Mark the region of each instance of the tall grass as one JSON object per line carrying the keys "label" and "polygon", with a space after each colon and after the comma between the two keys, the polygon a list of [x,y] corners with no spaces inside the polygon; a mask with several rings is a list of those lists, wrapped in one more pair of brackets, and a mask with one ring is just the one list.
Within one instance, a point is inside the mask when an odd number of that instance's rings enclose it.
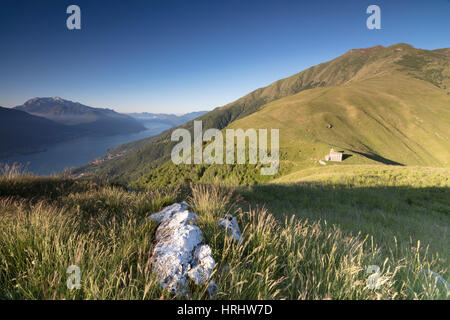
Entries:
{"label": "tall grass", "polygon": [[[200,213],[199,224],[205,235],[206,241],[211,246],[218,265],[215,276],[219,289],[218,298],[224,299],[423,299],[448,298],[448,291],[433,278],[424,276],[423,270],[437,270],[442,273],[448,271],[439,267],[438,258],[428,253],[426,248],[421,248],[420,243],[404,247],[394,243],[388,252],[382,251],[374,244],[373,240],[363,239],[360,235],[348,236],[335,226],[330,226],[325,222],[310,222],[292,217],[280,223],[265,208],[255,208],[245,211],[238,209],[233,213],[238,216],[243,230],[243,242],[238,244],[228,237],[222,229],[217,226],[217,212],[225,213],[224,208],[228,208],[233,200],[228,192],[213,186],[197,186],[192,188],[193,210]],[[368,289],[369,276],[368,267],[374,265],[380,268],[379,289]]]}
{"label": "tall grass", "polygon": [[0,178],[5,179],[11,179],[24,176],[29,175],[29,173],[27,169],[27,166],[21,164],[15,163],[11,164],[5,163],[0,163]]}
{"label": "tall grass", "polygon": [[225,188],[213,185],[197,184],[191,184],[191,195],[188,196],[188,203],[191,207],[195,208],[196,213],[203,217],[210,216],[217,218],[229,212],[234,207],[231,201],[233,194],[234,190],[228,190]]}
{"label": "tall grass", "polygon": [[[14,199],[11,197],[0,199],[0,299],[141,299],[162,297],[164,293],[150,271],[150,252],[155,225],[145,221],[146,214],[160,209],[175,200],[175,194],[159,192],[130,193],[120,188],[106,187],[69,194],[56,201],[42,200],[35,202]],[[65,273],[70,265],[77,265],[81,271],[81,289],[71,290],[66,286],[70,274]]]}
{"label": "tall grass", "polygon": [[[403,299],[416,298],[423,299],[448,298],[448,294],[435,283],[432,277],[425,278],[424,268],[443,274],[447,271],[437,268],[434,257],[418,244],[408,247],[393,244],[388,252],[379,250],[375,244],[359,235],[349,236],[336,227],[323,222],[310,222],[292,217],[279,221],[263,207],[244,209],[234,204],[240,199],[228,189],[193,184],[189,201],[191,209],[199,215],[199,225],[203,232],[205,242],[211,246],[217,267],[213,275],[219,289],[215,299]],[[185,196],[178,190],[136,192],[117,187],[98,185],[94,183],[81,185],[73,184],[62,184],[57,197],[37,197],[39,189],[32,189],[34,202],[11,193],[0,198],[0,299],[177,299],[162,289],[151,271],[150,260],[152,240],[156,226],[145,219],[147,215]],[[217,223],[217,219],[226,212],[236,215],[243,230],[243,242],[239,244],[232,240]],[[78,265],[81,271],[81,289],[70,290],[66,285],[70,275],[65,272],[70,265]],[[379,289],[367,289],[368,275],[366,271],[369,265],[379,265],[381,273]],[[191,299],[208,298],[203,287],[192,291]],[[0,187],[6,191],[5,184],[10,182],[0,181]]]}

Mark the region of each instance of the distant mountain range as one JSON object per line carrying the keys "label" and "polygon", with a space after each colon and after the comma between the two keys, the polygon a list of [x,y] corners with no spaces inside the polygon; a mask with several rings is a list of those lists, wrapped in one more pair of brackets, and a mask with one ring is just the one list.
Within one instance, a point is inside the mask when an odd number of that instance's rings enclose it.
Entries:
{"label": "distant mountain range", "polygon": [[108,135],[134,133],[145,130],[143,125],[128,115],[118,113],[110,109],[99,108],[95,108],[83,105],[79,103],[70,101],[56,97],[54,98],[34,98],[29,100],[22,105],[14,108],[14,109],[27,112],[27,113],[54,121],[61,124],[74,127],[78,133],[85,135],[88,134],[95,134]]}
{"label": "distant mountain range", "polygon": [[17,154],[31,153],[44,150],[49,145],[59,142],[83,136],[127,134],[134,133],[156,127],[164,129],[179,125],[196,117],[205,112],[193,113],[180,116],[165,114],[151,114],[147,113],[130,115],[118,113],[110,109],[92,107],[57,97],[47,98],[34,98],[27,101],[22,105],[12,108],[6,108],[0,107],[0,157],[5,157]]}
{"label": "distant mountain range", "polygon": [[193,112],[180,115],[170,114],[160,113],[162,114],[156,113],[146,113],[148,112],[140,113],[128,113],[128,115],[146,124],[146,125],[151,124],[155,122],[159,123],[163,123],[171,126],[171,127],[180,125],[201,116],[208,111],[199,111],[197,112]]}

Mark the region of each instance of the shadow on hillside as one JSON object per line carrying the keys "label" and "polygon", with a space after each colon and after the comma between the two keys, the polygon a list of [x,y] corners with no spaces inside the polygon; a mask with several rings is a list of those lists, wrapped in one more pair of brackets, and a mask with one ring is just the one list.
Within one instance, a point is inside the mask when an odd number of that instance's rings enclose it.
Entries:
{"label": "shadow on hillside", "polygon": [[369,234],[381,248],[387,248],[394,239],[408,246],[408,242],[416,243],[420,240],[425,248],[429,244],[431,252],[438,252],[447,264],[450,260],[447,235],[450,224],[450,187],[381,186],[353,187],[351,185],[302,182],[297,184],[264,185],[245,187],[239,190],[244,200],[242,209],[264,207],[280,221],[286,221],[290,223],[288,219],[293,216],[299,219],[315,222],[319,221],[324,222],[329,226],[334,225],[338,226],[343,232],[355,235],[359,233],[364,237]]}
{"label": "shadow on hillside", "polygon": [[29,176],[17,177],[10,179],[5,178],[0,176],[0,198],[4,198],[9,197],[13,199],[25,199],[32,202],[36,202],[42,200],[53,201],[72,194],[99,190],[106,186],[113,185],[100,180],[96,181],[92,180],[81,180],[67,179],[49,176],[43,177]]}
{"label": "shadow on hillside", "polygon": [[445,247],[445,236],[450,226],[450,219],[448,215],[450,211],[450,187],[380,186],[355,186],[333,183],[301,182],[292,184],[261,185],[241,188],[239,192],[245,201],[245,206],[256,207],[264,207],[277,218],[283,220],[294,215],[299,218],[311,221],[326,221],[330,224],[336,224],[346,231],[350,231],[356,234],[360,231],[365,234],[377,235],[382,238],[390,239],[395,236],[403,241],[408,241],[411,237],[416,240],[420,240],[426,243],[442,243],[438,246]]}
{"label": "shadow on hillside", "polygon": [[[383,186],[353,186],[349,184],[341,184],[321,182],[301,182],[292,184],[281,184],[259,185],[244,187],[239,190],[243,197],[251,207],[264,205],[275,216],[281,217],[299,213],[307,213],[308,217],[325,213],[331,217],[335,218],[340,215],[349,217],[354,214],[356,220],[361,212],[381,212],[395,215],[416,213],[420,216],[425,210],[429,217],[436,216],[445,217],[450,211],[450,187]],[[366,183],[373,183],[369,179]]]}
{"label": "shadow on hillside", "polygon": [[387,165],[391,165],[404,166],[404,164],[388,159],[376,154],[372,154],[360,152],[353,150],[349,150],[352,152],[360,155],[375,161],[380,162]]}

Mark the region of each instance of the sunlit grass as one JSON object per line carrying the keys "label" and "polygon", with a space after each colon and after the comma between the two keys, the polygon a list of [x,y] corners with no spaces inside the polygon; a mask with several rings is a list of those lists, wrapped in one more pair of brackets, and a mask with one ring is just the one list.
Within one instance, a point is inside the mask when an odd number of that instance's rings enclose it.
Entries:
{"label": "sunlit grass", "polygon": [[[243,230],[244,240],[242,244],[238,244],[225,235],[224,231],[217,227],[216,219],[200,219],[200,221],[216,221],[209,224],[200,224],[212,249],[218,264],[215,279],[220,289],[218,298],[226,299],[428,299],[448,297],[448,292],[431,278],[425,279],[423,270],[433,270],[446,275],[447,270],[441,267],[439,258],[420,246],[420,242],[402,246],[394,241],[388,250],[382,250],[370,239],[359,234],[350,236],[334,225],[332,226],[323,221],[311,222],[292,217],[279,221],[264,208],[254,208],[247,211],[235,210]],[[369,289],[367,269],[374,264],[380,267],[380,289]],[[193,188],[193,197],[217,193],[216,187]],[[233,201],[222,193],[222,202],[218,204],[218,209]],[[207,212],[216,212],[211,209]]]}
{"label": "sunlit grass", "polygon": [[[219,289],[215,299],[447,299],[449,294],[432,276],[427,276],[424,270],[431,270],[447,277],[448,271],[438,256],[416,241],[409,244],[393,242],[380,248],[376,240],[356,232],[352,234],[323,220],[307,220],[297,216],[277,217],[259,204],[250,206],[242,200],[238,192],[222,187],[202,185],[192,185],[189,190],[181,189],[154,190],[143,192],[130,191],[122,187],[86,181],[59,180],[55,178],[18,177],[0,180],[0,299],[176,299],[161,288],[151,270],[150,259],[153,236],[156,226],[144,218],[150,214],[173,202],[187,199],[191,209],[199,215],[198,225],[202,229],[205,242],[211,246],[217,267],[212,277]],[[236,216],[243,231],[243,241],[239,244],[232,240],[217,224],[218,218],[227,212]],[[77,290],[67,289],[69,275],[65,272],[70,265],[78,265],[81,271],[81,288]],[[372,264],[380,267],[380,288],[369,289],[367,269]],[[192,289],[191,299],[208,299],[205,287]]]}

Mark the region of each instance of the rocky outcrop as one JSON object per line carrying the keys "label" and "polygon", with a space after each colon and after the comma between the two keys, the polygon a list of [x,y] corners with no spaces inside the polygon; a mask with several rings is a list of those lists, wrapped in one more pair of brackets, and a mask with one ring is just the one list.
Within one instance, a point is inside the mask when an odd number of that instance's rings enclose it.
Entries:
{"label": "rocky outcrop", "polygon": [[219,226],[220,226],[226,229],[228,235],[238,242],[240,242],[242,238],[242,234],[240,229],[236,218],[229,214],[226,214],[223,218],[219,220]]}
{"label": "rocky outcrop", "polygon": [[189,278],[197,285],[204,285],[209,282],[208,289],[208,293],[213,296],[217,288],[214,282],[210,279],[215,266],[215,262],[209,246],[203,243],[202,233],[198,226],[195,225],[197,221],[197,215],[189,211],[186,202],[172,204],[161,211],[150,216],[149,219],[159,223],[155,234],[153,250],[151,260],[152,269],[158,277],[160,285],[165,288],[174,295],[185,295],[189,293],[187,282]]}

